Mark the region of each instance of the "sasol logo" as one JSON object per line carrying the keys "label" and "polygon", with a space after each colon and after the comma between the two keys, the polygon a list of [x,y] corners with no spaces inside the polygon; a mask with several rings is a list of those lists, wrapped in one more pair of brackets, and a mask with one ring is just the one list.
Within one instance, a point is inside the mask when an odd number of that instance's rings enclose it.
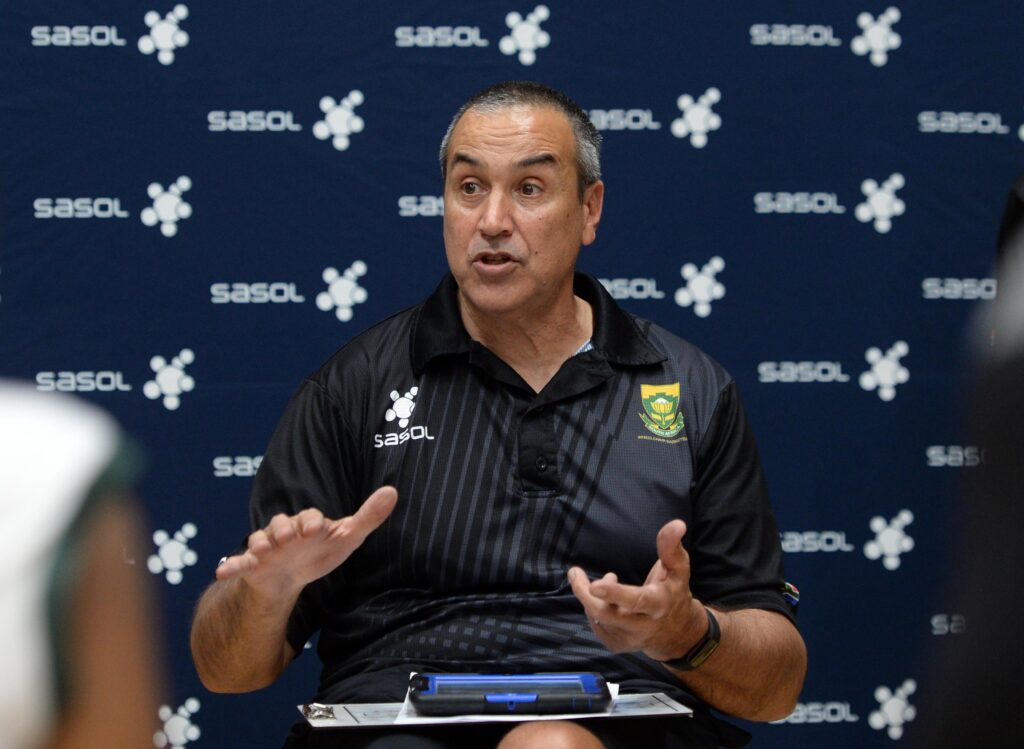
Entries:
{"label": "sasol logo", "polygon": [[661,124],[655,120],[651,109],[594,109],[589,111],[589,118],[597,130],[602,131],[609,130],[613,131],[630,130],[636,131],[645,130],[657,130],[661,128]]}
{"label": "sasol logo", "polygon": [[964,616],[960,614],[936,614],[930,619],[931,627],[931,633],[936,636],[943,636],[951,634],[963,634],[966,630],[966,620]]}
{"label": "sasol logo", "polygon": [[972,134],[993,134],[1004,135],[1010,132],[1010,128],[1002,123],[1001,115],[997,113],[983,112],[921,111],[918,116],[919,132],[930,133]]}
{"label": "sasol logo", "polygon": [[397,433],[374,434],[374,448],[380,448],[386,446],[393,446],[406,443],[411,440],[433,440],[436,438],[429,433],[428,427],[420,426],[415,426]]}
{"label": "sasol logo", "polygon": [[435,440],[434,436],[429,434],[428,428],[423,426],[413,426],[408,428],[413,413],[416,407],[415,399],[418,395],[419,391],[417,386],[413,386],[403,396],[397,389],[390,392],[391,403],[385,412],[385,422],[397,422],[400,432],[374,435],[374,447],[378,448],[402,444],[411,440]]}
{"label": "sasol logo", "polygon": [[90,46],[105,47],[112,46],[125,46],[126,42],[124,38],[120,37],[116,26],[100,25],[93,26],[83,25],[70,26],[62,25],[52,26],[40,25],[31,28],[32,46],[39,46],[77,47]]}
{"label": "sasol logo", "polygon": [[925,299],[934,300],[942,299],[947,300],[991,300],[996,298],[997,292],[997,278],[927,278],[922,281],[922,294]]}
{"label": "sasol logo", "polygon": [[213,283],[210,288],[211,294],[211,302],[215,304],[225,304],[230,303],[241,304],[282,303],[301,303],[305,301],[305,297],[297,293],[296,283],[284,282],[226,283]]}
{"label": "sasol logo", "polygon": [[239,455],[241,456],[217,456],[212,461],[214,477],[220,478],[237,477],[251,477],[255,475],[263,459],[263,455],[249,456]]}
{"label": "sasol logo", "polygon": [[801,532],[789,531],[781,533],[781,546],[784,552],[795,553],[834,552],[851,552],[856,548],[847,542],[845,532],[830,530],[823,531],[807,531]]}
{"label": "sasol logo", "polygon": [[37,389],[43,391],[82,392],[125,392],[133,390],[131,385],[125,382],[123,372],[119,371],[104,370],[102,371],[42,371],[37,373],[36,377]]}
{"label": "sasol logo", "polygon": [[41,197],[33,201],[34,217],[38,219],[52,219],[124,218],[129,217],[129,213],[121,208],[120,198],[100,197],[95,198],[85,197],[73,198],[67,197],[49,198]]}
{"label": "sasol logo", "polygon": [[861,719],[853,713],[849,702],[810,702],[806,703],[798,703],[792,713],[784,719],[773,723],[806,724],[858,722]]}
{"label": "sasol logo", "polygon": [[842,40],[836,37],[832,26],[793,24],[755,24],[750,27],[750,44],[757,46],[812,46],[816,47],[829,46],[842,46]]}
{"label": "sasol logo", "polygon": [[273,110],[255,110],[247,111],[233,110],[229,111],[215,110],[208,113],[208,129],[213,132],[284,132],[288,131],[297,132],[302,130],[302,126],[294,121],[293,111]]}
{"label": "sasol logo", "polygon": [[657,288],[656,280],[652,278],[625,278],[607,279],[603,278],[599,280],[614,299],[660,299],[665,297],[665,293]]}
{"label": "sasol logo", "polygon": [[977,446],[945,445],[934,445],[926,448],[926,461],[928,467],[951,467],[955,468],[966,467],[977,467],[985,462],[985,452]]}
{"label": "sasol logo", "polygon": [[759,381],[763,383],[844,383],[849,381],[849,375],[843,372],[841,363],[836,361],[765,361],[758,364]]}
{"label": "sasol logo", "polygon": [[473,26],[402,26],[395,29],[395,46],[400,47],[483,47],[489,46],[489,41],[482,38],[479,27]]}
{"label": "sasol logo", "polygon": [[430,217],[443,216],[444,208],[442,196],[423,195],[419,196],[411,195],[405,195],[398,198],[399,215],[403,217]]}
{"label": "sasol logo", "polygon": [[846,208],[840,204],[835,193],[817,192],[760,192],[755,194],[753,200],[756,214],[842,214],[846,212]]}

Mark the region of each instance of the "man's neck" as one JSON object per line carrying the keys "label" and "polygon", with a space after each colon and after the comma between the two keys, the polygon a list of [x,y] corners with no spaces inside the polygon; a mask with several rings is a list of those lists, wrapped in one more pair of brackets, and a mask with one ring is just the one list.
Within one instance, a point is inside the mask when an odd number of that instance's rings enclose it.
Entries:
{"label": "man's neck", "polygon": [[593,334],[593,310],[588,302],[574,295],[542,314],[531,311],[523,311],[514,315],[487,315],[470,307],[460,295],[459,302],[462,320],[471,338],[479,342],[513,368],[535,392],[540,392],[567,359],[571,358]]}

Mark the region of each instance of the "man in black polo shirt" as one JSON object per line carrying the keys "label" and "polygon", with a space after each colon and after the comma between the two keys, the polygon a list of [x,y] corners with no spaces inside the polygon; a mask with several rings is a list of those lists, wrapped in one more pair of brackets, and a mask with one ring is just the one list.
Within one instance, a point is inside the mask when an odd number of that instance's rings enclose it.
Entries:
{"label": "man in black polo shirt", "polygon": [[215,691],[248,691],[272,683],[317,629],[324,667],[316,701],[401,701],[410,670],[529,673],[562,670],[597,670],[627,691],[664,691],[695,709],[695,719],[525,723],[506,734],[496,726],[377,732],[312,732],[298,725],[286,746],[395,746],[613,747],[635,742],[642,725],[643,746],[692,747],[742,745],[742,733],[712,716],[708,707],[751,720],[780,719],[792,709],[802,684],[807,657],[783,591],[781,551],[756,451],[733,381],[716,362],[673,334],[622,311],[595,279],[574,272],[578,251],[595,240],[603,203],[597,133],[582,110],[563,95],[537,83],[501,83],[475,96],[458,112],[442,144],[445,246],[451,272],[425,303],[394,315],[353,339],[301,385],[275,432],[254,485],[248,546],[226,560],[198,606],[192,633],[193,656],[204,685]]}

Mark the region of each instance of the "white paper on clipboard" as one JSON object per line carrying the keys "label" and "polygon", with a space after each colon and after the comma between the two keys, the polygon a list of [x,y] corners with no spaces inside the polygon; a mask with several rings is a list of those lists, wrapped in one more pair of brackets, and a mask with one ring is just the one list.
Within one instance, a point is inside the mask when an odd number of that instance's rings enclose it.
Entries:
{"label": "white paper on clipboard", "polygon": [[618,695],[618,684],[608,684],[613,699],[609,709],[601,712],[542,715],[521,714],[503,715],[423,716],[416,713],[407,696],[405,702],[383,703],[312,704],[298,706],[299,711],[314,728],[338,728],[364,726],[415,725],[493,722],[520,722],[542,720],[570,720],[654,716],[670,716],[692,717],[692,710],[662,693],[650,693]]}

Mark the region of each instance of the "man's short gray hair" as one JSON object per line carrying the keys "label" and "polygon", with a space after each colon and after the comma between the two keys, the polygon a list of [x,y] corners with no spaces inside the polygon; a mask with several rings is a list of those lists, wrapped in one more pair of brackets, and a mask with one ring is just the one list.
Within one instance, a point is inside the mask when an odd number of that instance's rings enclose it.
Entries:
{"label": "man's short gray hair", "polygon": [[551,107],[564,114],[572,127],[575,139],[575,156],[579,196],[582,201],[586,188],[600,179],[600,147],[602,138],[584,110],[563,93],[540,83],[528,81],[506,81],[494,85],[476,94],[461,106],[453,118],[441,142],[439,158],[443,182],[447,176],[447,163],[452,132],[465,113],[470,110],[489,113],[516,107]]}

